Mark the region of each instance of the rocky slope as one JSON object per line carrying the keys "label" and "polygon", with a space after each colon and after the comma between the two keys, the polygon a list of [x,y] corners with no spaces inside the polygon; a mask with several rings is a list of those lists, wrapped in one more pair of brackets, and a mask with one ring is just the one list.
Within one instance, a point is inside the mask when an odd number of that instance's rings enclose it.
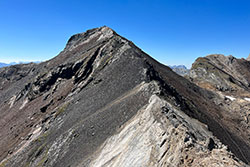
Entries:
{"label": "rocky slope", "polygon": [[0,69],[0,156],[1,166],[59,166],[193,166],[247,166],[250,158],[250,144],[245,132],[245,127],[238,126],[238,120],[229,116],[227,108],[216,105],[215,99],[219,99],[218,94],[201,88],[175,73],[169,68],[159,63],[138,48],[131,42],[120,36],[108,27],[100,27],[71,37],[63,51],[57,56],[49,61],[38,64],[17,65]]}
{"label": "rocky slope", "polygon": [[228,115],[233,118],[238,122],[238,126],[244,129],[245,131],[239,132],[245,139],[249,144],[250,138],[250,62],[244,59],[238,59],[232,56],[216,55],[209,55],[209,56],[198,58],[193,64],[190,72],[189,79],[191,80],[199,86],[211,91],[218,95],[214,99],[213,97],[213,101],[223,109],[228,111]]}

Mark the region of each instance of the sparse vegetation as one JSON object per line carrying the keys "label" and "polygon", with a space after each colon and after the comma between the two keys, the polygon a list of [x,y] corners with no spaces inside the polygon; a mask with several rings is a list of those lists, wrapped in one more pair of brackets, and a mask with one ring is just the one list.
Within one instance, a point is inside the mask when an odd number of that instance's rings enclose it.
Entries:
{"label": "sparse vegetation", "polygon": [[107,58],[104,64],[104,67],[109,63],[113,56],[111,56]]}
{"label": "sparse vegetation", "polygon": [[4,161],[0,163],[0,167],[5,167],[7,163],[7,160],[4,160]]}
{"label": "sparse vegetation", "polygon": [[56,118],[65,111],[68,106],[68,103],[66,103],[62,105],[63,106],[59,108],[55,114],[55,118]]}
{"label": "sparse vegetation", "polygon": [[38,162],[37,167],[41,167],[45,165],[44,164],[48,158],[48,153],[49,149],[47,147],[46,149],[41,160]]}
{"label": "sparse vegetation", "polygon": [[38,137],[35,141],[37,142],[41,142],[45,140],[49,133],[48,131],[46,132],[45,132]]}

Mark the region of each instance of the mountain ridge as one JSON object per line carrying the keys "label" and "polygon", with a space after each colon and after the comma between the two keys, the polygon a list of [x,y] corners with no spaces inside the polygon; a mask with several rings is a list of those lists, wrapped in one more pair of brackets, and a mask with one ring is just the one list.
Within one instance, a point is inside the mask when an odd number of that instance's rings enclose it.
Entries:
{"label": "mountain ridge", "polygon": [[[216,83],[221,88],[214,88],[216,89],[220,89],[226,91],[230,90],[232,91],[240,89],[249,89],[250,77],[248,69],[250,63],[244,59],[238,59],[230,55],[230,56],[219,55],[215,54],[217,55],[211,55],[204,57],[199,58],[193,63],[190,74],[192,78],[197,78],[199,81],[199,77],[195,74],[204,75],[207,70],[209,72],[207,77],[211,78],[206,80],[208,81],[213,81],[211,84]],[[215,77],[209,75],[213,73],[216,77],[218,74],[218,79],[216,79],[211,79]],[[205,71],[201,73],[202,69],[205,69]],[[216,87],[215,85],[212,87]],[[203,78],[205,77],[200,77]]]}
{"label": "mountain ridge", "polygon": [[[107,27],[101,27],[72,36],[69,40],[64,50],[56,57],[48,61],[37,64],[18,65],[0,69],[0,80],[2,84],[0,89],[1,113],[0,125],[1,129],[1,138],[0,147],[1,153],[0,160],[7,166],[101,166],[107,164],[111,166],[145,165],[156,166],[167,164],[184,165],[201,165],[202,157],[207,156],[208,158],[204,163],[211,167],[213,163],[225,164],[222,159],[226,159],[229,165],[244,165],[243,161],[248,164],[249,146],[241,136],[237,135],[234,129],[238,124],[233,118],[221,119],[228,113],[225,109],[215,105],[212,99],[217,99],[217,95],[210,91],[201,88],[175,73],[168,67],[158,62],[138,48],[133,43],[118,35],[111,29]],[[142,149],[140,153],[136,154],[136,144],[140,145]],[[229,158],[234,155],[227,151],[227,146],[238,158]],[[109,148],[117,150],[114,154],[104,154],[111,151]],[[123,143],[117,148],[117,141]],[[201,150],[200,154],[196,154],[197,150]],[[167,160],[173,155],[171,162]],[[117,138],[116,134],[124,137]],[[139,155],[134,157],[128,155]],[[178,148],[175,143],[179,143]],[[217,159],[212,156],[216,155]]]}

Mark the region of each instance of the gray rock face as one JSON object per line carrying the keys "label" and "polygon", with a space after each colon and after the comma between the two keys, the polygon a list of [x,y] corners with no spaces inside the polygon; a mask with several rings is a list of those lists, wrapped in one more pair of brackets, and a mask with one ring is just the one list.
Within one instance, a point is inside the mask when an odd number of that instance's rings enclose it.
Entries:
{"label": "gray rock face", "polygon": [[225,116],[229,113],[225,108],[218,106],[214,100],[218,95],[199,87],[173,72],[170,68],[159,63],[138,48],[131,42],[120,36],[108,27],[100,27],[71,37],[63,51],[56,57],[46,62],[35,64],[19,65],[1,69],[0,74],[1,87],[0,94],[0,154],[1,166],[59,166],[186,166],[213,166],[217,164],[224,166],[246,166],[250,157],[250,145],[246,136],[242,135],[244,128],[239,126],[236,119]]}

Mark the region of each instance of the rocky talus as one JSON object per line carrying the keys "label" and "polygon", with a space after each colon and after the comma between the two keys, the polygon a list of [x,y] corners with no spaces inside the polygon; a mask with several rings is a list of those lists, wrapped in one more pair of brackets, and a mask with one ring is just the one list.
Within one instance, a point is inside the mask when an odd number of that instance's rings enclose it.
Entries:
{"label": "rocky talus", "polygon": [[[229,116],[230,104],[226,107],[219,103],[226,104],[218,93],[199,86],[173,72],[170,68],[156,61],[137,47],[130,41],[122,37],[108,27],[100,27],[72,36],[63,51],[56,57],[48,61],[37,64],[32,63],[0,68],[0,166],[23,167],[31,167],[44,166],[48,167],[113,166],[136,166],[212,166],[248,166],[250,155],[250,146],[246,128],[249,123],[239,126],[238,116]],[[249,81],[243,72],[241,76],[236,75],[234,86],[238,90],[247,90]],[[246,77],[244,81],[238,82],[242,77]],[[241,110],[239,105],[235,111]]]}

